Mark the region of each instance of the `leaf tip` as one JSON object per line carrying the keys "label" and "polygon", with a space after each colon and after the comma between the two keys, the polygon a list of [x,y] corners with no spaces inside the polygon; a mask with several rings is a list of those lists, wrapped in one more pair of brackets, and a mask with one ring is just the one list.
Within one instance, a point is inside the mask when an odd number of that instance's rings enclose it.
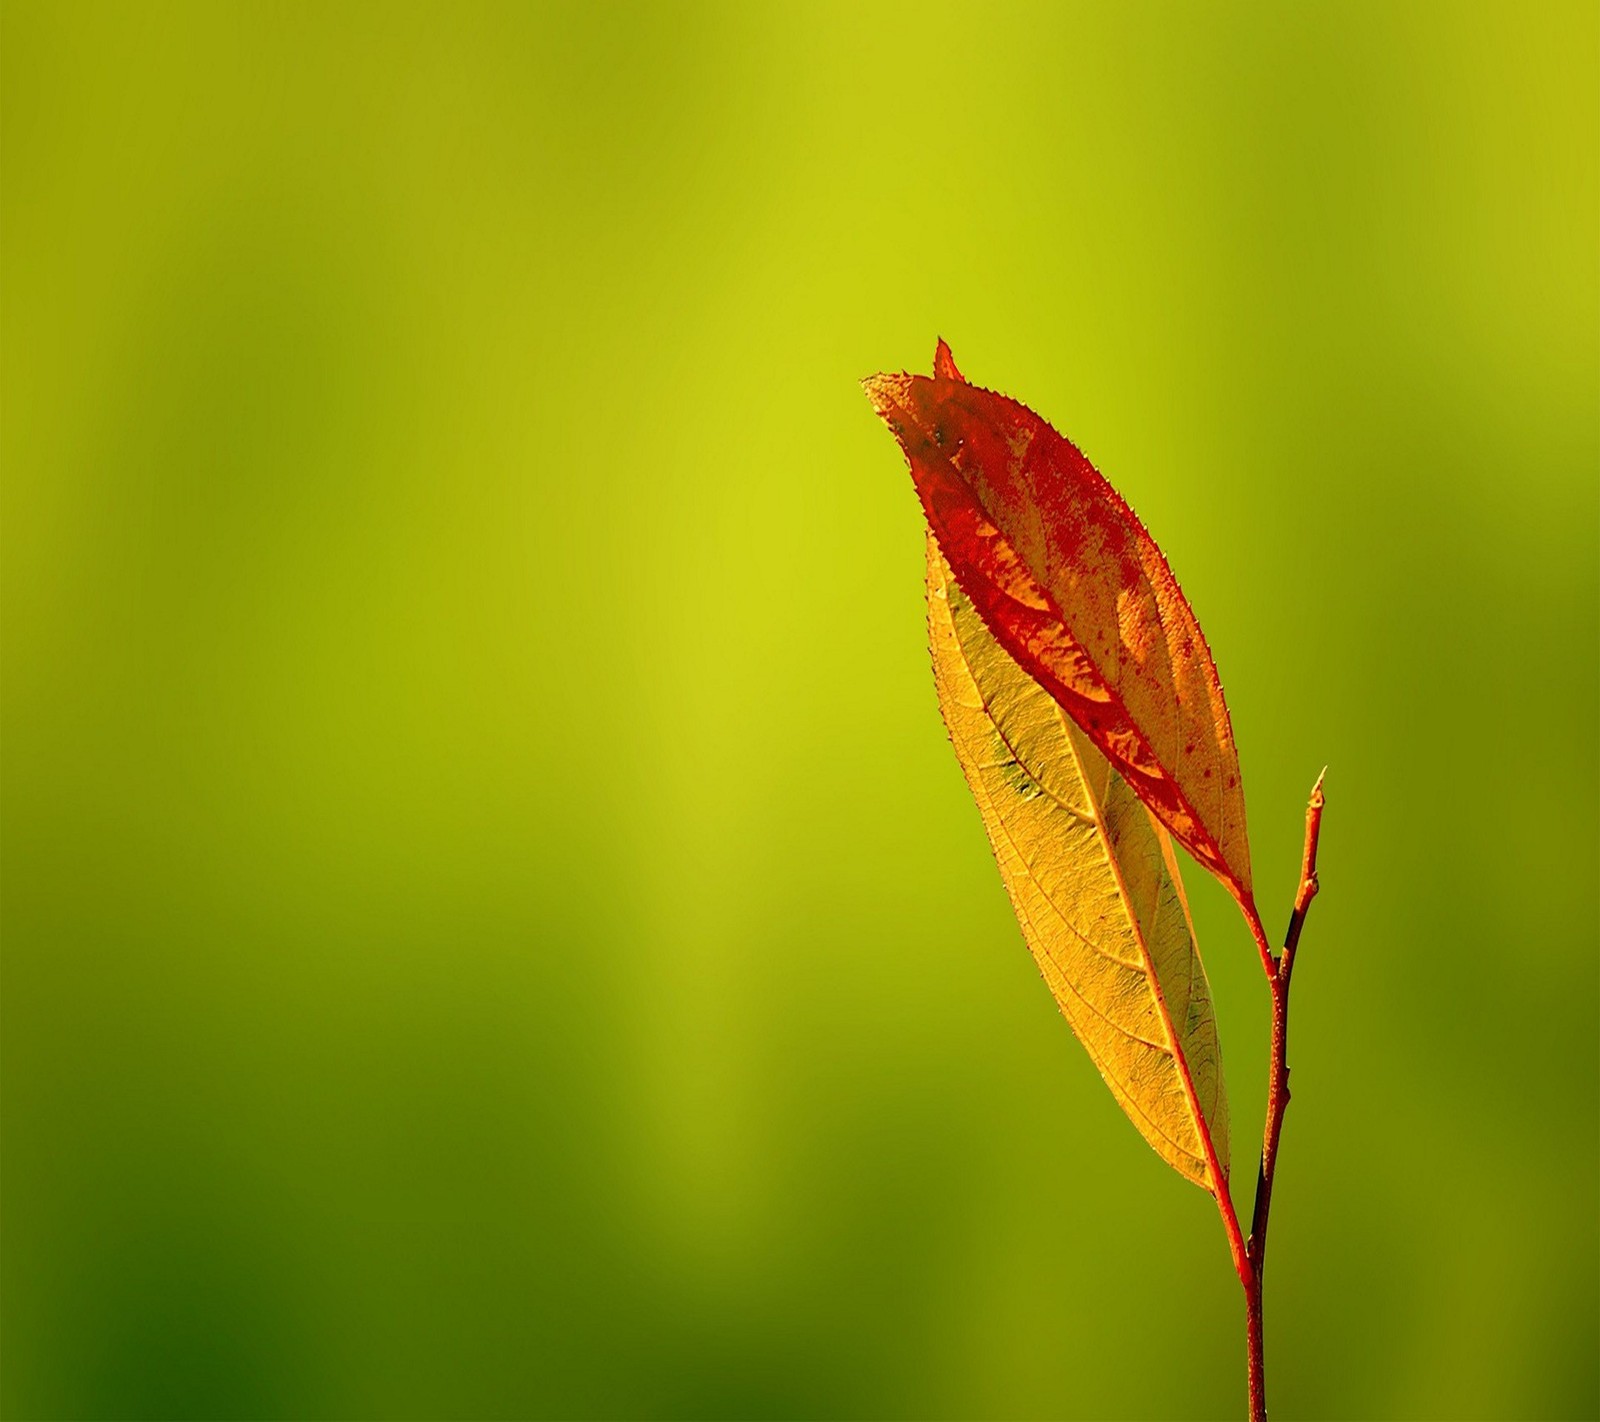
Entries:
{"label": "leaf tip", "polygon": [[937,341],[933,364],[933,371],[936,378],[952,380],[962,383],[967,383],[955,363],[948,343],[941,336]]}
{"label": "leaf tip", "polygon": [[882,418],[889,421],[897,408],[903,403],[910,377],[902,373],[881,372],[863,378],[860,383],[875,411]]}

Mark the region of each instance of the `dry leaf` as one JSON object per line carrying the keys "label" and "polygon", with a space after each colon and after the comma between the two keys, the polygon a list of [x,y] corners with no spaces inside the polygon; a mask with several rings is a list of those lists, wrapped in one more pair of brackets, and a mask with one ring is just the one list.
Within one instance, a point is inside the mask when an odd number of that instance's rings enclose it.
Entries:
{"label": "dry leaf", "polygon": [[956,753],[978,805],[1024,936],[1059,1006],[1125,1112],[1163,1159],[1214,1194],[1226,1188],[1229,1152],[1226,1098],[1212,1002],[1168,837],[1103,756],[990,634],[930,535],[927,549],[930,641],[940,704]]}
{"label": "dry leaf", "polygon": [[1215,666],[1196,618],[1155,542],[1118,494],[1078,449],[1022,404],[965,382],[941,341],[932,377],[881,373],[863,384],[906,453],[927,518],[957,581],[1006,651],[1054,697],[1174,836],[1254,914],[1243,792],[1230,720]]}

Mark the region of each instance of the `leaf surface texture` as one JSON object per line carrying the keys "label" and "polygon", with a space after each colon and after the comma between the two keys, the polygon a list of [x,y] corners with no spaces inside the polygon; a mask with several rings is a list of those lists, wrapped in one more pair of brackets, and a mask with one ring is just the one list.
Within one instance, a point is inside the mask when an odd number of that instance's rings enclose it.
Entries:
{"label": "leaf surface texture", "polygon": [[976,801],[1025,939],[1060,1008],[1123,1109],[1164,1161],[1214,1194],[1225,1187],[1229,1148],[1226,1097],[1213,1007],[1169,838],[1100,752],[990,633],[930,534],[927,541],[929,638],[940,704],[960,764]]}
{"label": "leaf surface texture", "polygon": [[1172,834],[1253,913],[1251,870],[1238,756],[1216,667],[1194,614],[1156,543],[1123,500],[1077,448],[1025,405],[966,382],[940,341],[933,377],[884,373],[864,381],[869,397],[905,452],[925,514],[958,583],[1005,650],[1056,699]]}

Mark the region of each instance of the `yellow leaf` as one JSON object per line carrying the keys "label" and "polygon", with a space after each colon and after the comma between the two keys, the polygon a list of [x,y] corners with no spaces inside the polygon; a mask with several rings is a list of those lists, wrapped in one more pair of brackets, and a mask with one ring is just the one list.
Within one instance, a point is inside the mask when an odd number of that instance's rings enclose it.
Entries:
{"label": "yellow leaf", "polygon": [[941,708],[957,755],[978,806],[1023,934],[1056,1001],[1124,1111],[1164,1161],[1214,1194],[1226,1187],[1229,1153],[1226,1095],[1213,1007],[1169,836],[1108,762],[1052,699],[999,645],[956,582],[932,534],[927,540],[930,643]]}

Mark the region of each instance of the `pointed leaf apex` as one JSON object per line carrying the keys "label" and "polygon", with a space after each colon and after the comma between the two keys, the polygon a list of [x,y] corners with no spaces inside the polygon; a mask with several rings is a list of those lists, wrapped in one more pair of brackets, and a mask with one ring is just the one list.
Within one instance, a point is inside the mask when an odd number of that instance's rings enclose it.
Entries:
{"label": "pointed leaf apex", "polygon": [[861,379],[861,385],[877,414],[886,420],[890,419],[893,412],[903,404],[912,379],[908,374],[881,372]]}
{"label": "pointed leaf apex", "polygon": [[955,363],[949,345],[940,337],[936,345],[933,367],[935,377],[966,383]]}

